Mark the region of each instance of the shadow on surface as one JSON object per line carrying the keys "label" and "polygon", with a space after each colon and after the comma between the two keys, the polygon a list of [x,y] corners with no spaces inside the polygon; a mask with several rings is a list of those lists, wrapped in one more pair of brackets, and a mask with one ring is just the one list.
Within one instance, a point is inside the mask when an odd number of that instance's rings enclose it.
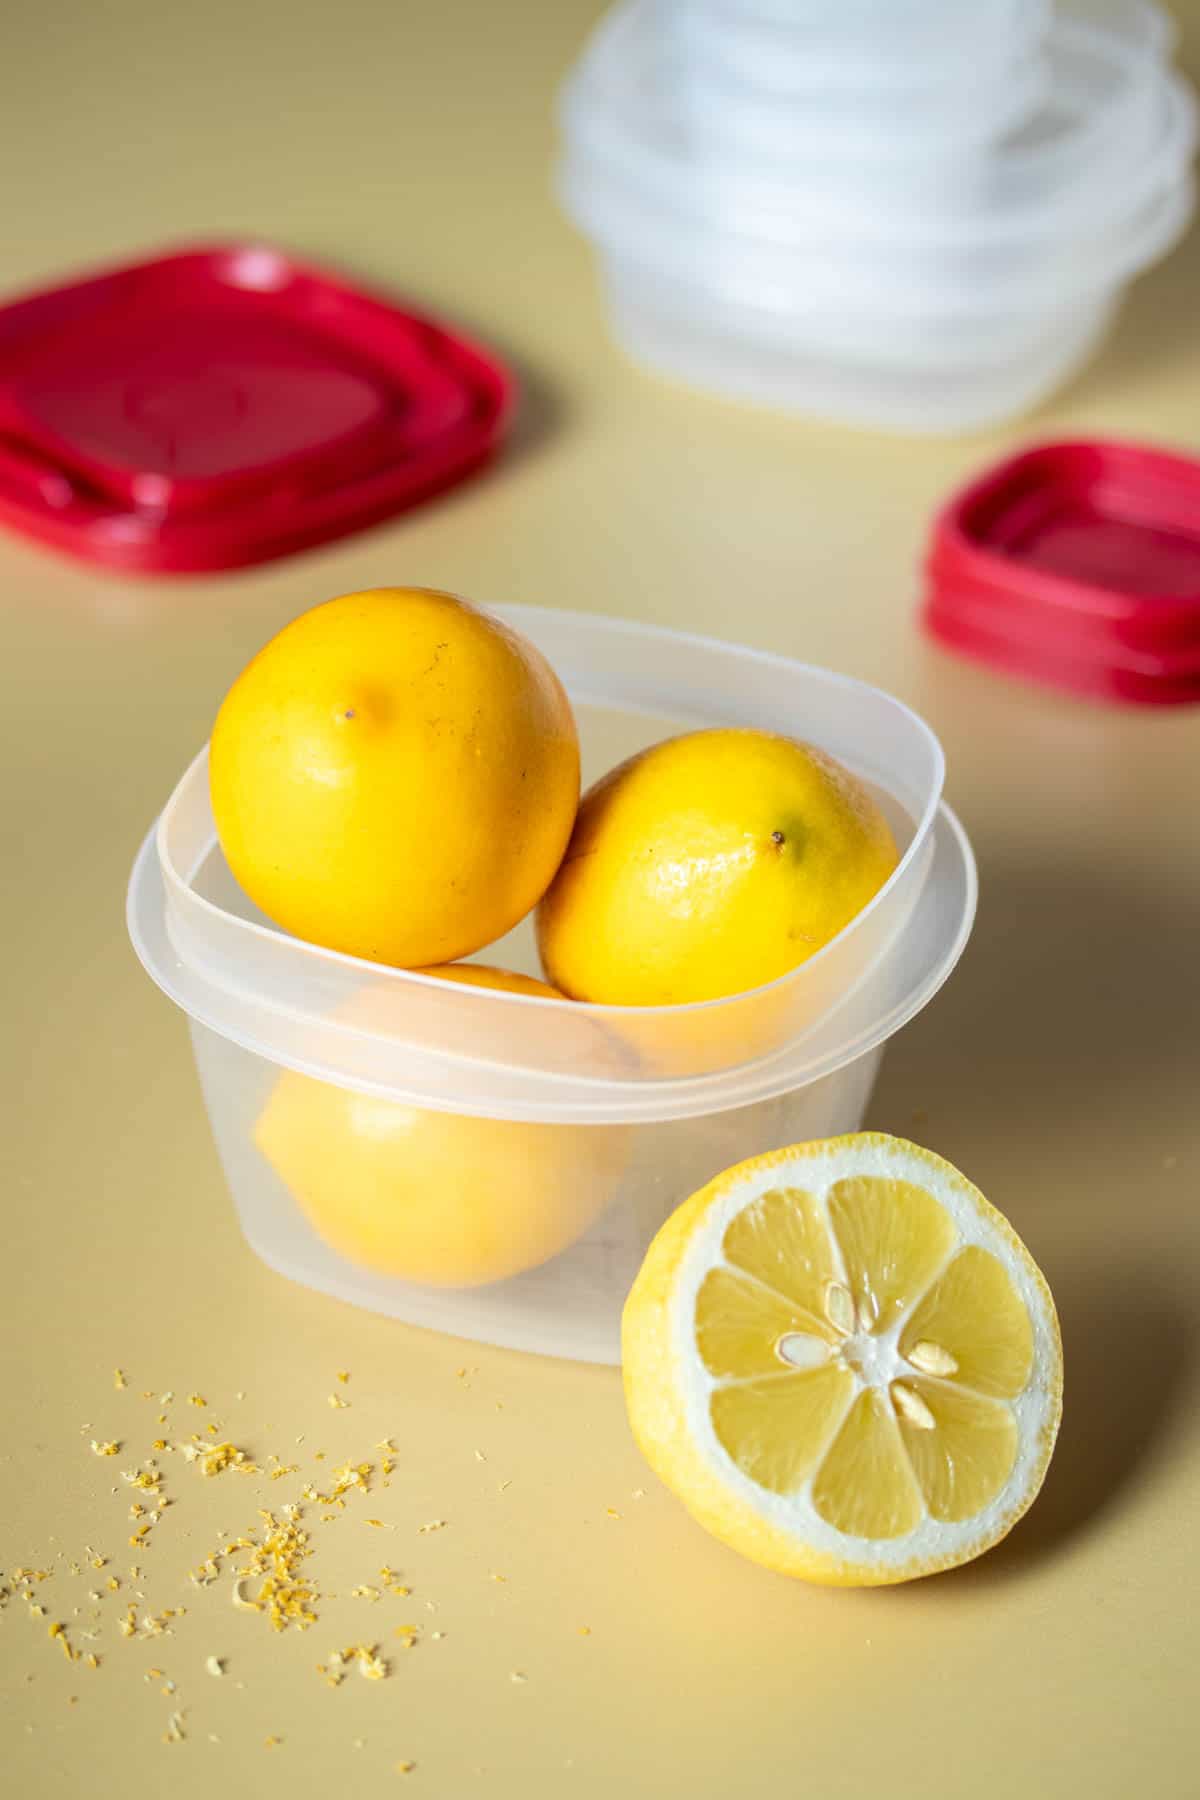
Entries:
{"label": "shadow on surface", "polygon": [[1086,1129],[1104,1110],[1120,1109],[1135,1122],[1141,1095],[1178,1091],[1184,1118],[1200,1083],[1200,1043],[1194,1025],[1200,1014],[1200,965],[1194,909],[1184,884],[1175,890],[1139,886],[1137,845],[1127,843],[1106,867],[1056,866],[1045,861],[1007,867],[981,858],[978,922],[962,962],[932,1008],[905,1030],[901,1049],[885,1063],[871,1118],[883,1129],[905,1130],[915,1109],[928,1110],[935,1131],[951,1122],[955,1146],[964,1153],[972,1138],[994,1139],[998,1117],[1030,1135]]}
{"label": "shadow on surface", "polygon": [[1056,1283],[1066,1374],[1063,1424],[1045,1484],[1031,1511],[996,1549],[968,1570],[948,1573],[977,1585],[1021,1575],[1106,1513],[1123,1492],[1142,1478],[1148,1461],[1165,1442],[1183,1407],[1197,1353],[1198,1323],[1186,1292],[1160,1264],[1132,1265],[1122,1262],[1065,1272]]}
{"label": "shadow on surface", "polygon": [[1147,371],[1177,364],[1181,355],[1189,355],[1196,341],[1196,295],[1200,287],[1200,229],[1194,227],[1160,267],[1150,270],[1131,287],[1114,324],[1093,358],[1089,359],[1080,372],[1030,415],[1027,423],[1035,428],[1041,419],[1059,418],[1065,410],[1111,401],[1127,383],[1144,380]]}
{"label": "shadow on surface", "polygon": [[565,420],[565,408],[559,395],[543,374],[501,346],[498,352],[513,374],[517,385],[517,406],[512,426],[499,458],[500,465],[540,451],[547,442],[558,436]]}
{"label": "shadow on surface", "polygon": [[[982,866],[979,922],[968,953],[938,1002],[909,1027],[884,1070],[870,1116],[881,1128],[909,1132],[963,1165],[1030,1240],[1054,1291],[1062,1323],[1066,1372],[1064,1424],[1042,1495],[1008,1540],[969,1572],[971,1583],[1017,1575],[1097,1519],[1138,1483],[1175,1428],[1200,1347],[1193,1270],[1163,1254],[1162,1246],[1179,1243],[1178,1209],[1193,1204],[1172,1167],[1163,1121],[1193,1116],[1200,1069],[1194,1021],[1200,1015],[1195,916],[1183,882],[1176,888],[1139,886],[1137,848],[1128,844],[1109,869],[1040,863]],[[1058,1172],[1064,1192],[1038,1177],[1041,1166]]]}

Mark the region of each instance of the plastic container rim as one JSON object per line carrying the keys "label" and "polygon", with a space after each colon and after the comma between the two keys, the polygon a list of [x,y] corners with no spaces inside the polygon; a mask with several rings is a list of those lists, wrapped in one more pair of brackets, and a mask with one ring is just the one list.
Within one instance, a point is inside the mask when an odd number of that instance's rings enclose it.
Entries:
{"label": "plastic container rim", "polygon": [[[1130,88],[1137,79],[1153,82],[1169,107],[1158,145],[1124,183],[1123,206],[1129,194],[1152,189],[1145,169],[1163,163],[1185,143],[1195,142],[1195,102],[1179,74],[1152,56],[1130,56],[1112,33],[1071,24],[1063,28],[1071,38],[1090,38],[1099,54],[1132,68],[1132,79],[1113,103],[1098,108],[1081,103],[1069,127],[1048,145],[999,151],[1007,165],[1026,172],[1039,166],[1052,167],[1059,157],[1078,157],[1081,145],[1094,138],[1103,145],[1113,123],[1105,114],[1130,102]],[[597,51],[612,54],[603,40],[595,41],[564,85],[560,97],[560,125],[571,147],[596,124],[612,144],[626,138],[626,121],[647,113],[636,92],[622,92],[616,107],[600,89],[596,69]],[[977,221],[970,231],[915,214],[916,238],[908,220],[902,232],[880,231],[880,241],[975,243],[1029,234],[1029,221],[1033,220],[1035,237],[1060,226],[1061,195],[1047,199],[1021,203],[993,220]],[[632,155],[645,167],[664,163],[678,181],[682,159],[673,149],[645,148],[640,137],[630,137]],[[638,21],[627,13],[614,15],[602,26],[628,29]],[[650,186],[662,184],[662,176],[651,175]],[[656,122],[661,108],[652,108],[648,115]],[[765,216],[775,202],[768,193]],[[606,77],[603,85],[612,88],[612,79]],[[888,220],[887,202],[880,210]],[[761,197],[751,203],[763,208]]]}
{"label": "plastic container rim", "polygon": [[[354,1091],[429,1110],[550,1125],[645,1125],[713,1115],[770,1100],[825,1080],[886,1044],[933,999],[959,962],[973,928],[978,898],[978,872],[970,841],[955,811],[943,800],[938,803],[933,830],[946,829],[962,867],[965,897],[956,929],[931,970],[901,998],[879,1012],[870,1027],[821,1056],[797,1078],[779,1076],[778,1066],[786,1061],[788,1046],[754,1064],[712,1074],[637,1083],[593,1082],[601,1103],[588,1108],[508,1101],[494,1111],[473,1102],[461,1103],[397,1089],[393,1083],[339,1075],[335,1078],[319,1063],[279,1051],[250,1032],[229,1029],[226,1023],[183,994],[147,941],[138,916],[147,878],[162,882],[152,827],[135,858],[127,895],[126,924],[135,953],[154,984],[191,1020],[263,1060]],[[525,999],[545,1005],[533,996],[509,996],[496,992],[488,999]],[[862,985],[877,977],[878,967],[870,970]],[[737,1092],[729,1092],[732,1076],[739,1080]],[[917,898],[914,916],[927,896]]]}
{"label": "plastic container rim", "polygon": [[[525,614],[551,615],[563,623],[578,617],[590,628],[619,633],[630,628],[668,643],[685,642],[704,649],[734,652],[741,658],[784,667],[836,686],[884,699],[904,717],[931,757],[933,773],[929,796],[919,818],[915,819],[913,837],[887,881],[843,929],[798,969],[814,969],[849,933],[876,913],[927,845],[945,781],[945,757],[939,740],[926,722],[905,703],[871,683],[814,665],[695,633],[555,609],[512,606],[485,609],[517,628]],[[184,783],[197,765],[208,758],[207,744],[193,759],[163,808],[155,827],[156,850],[170,898],[201,914],[225,920],[233,916],[191,887],[197,869],[181,872],[174,867],[165,841]],[[436,977],[367,960],[298,939],[280,928],[239,919],[238,928],[264,942],[284,939],[318,962],[360,970],[374,979],[391,975],[401,983],[416,982],[430,990],[445,990],[446,985]],[[715,1011],[745,997],[744,993],[712,1000],[653,1007],[586,1004],[587,1013],[619,1029],[623,1021],[664,1015],[681,1018]],[[486,1004],[578,1010],[580,1003],[488,989]],[[747,992],[760,994],[795,979],[798,968]],[[470,989],[476,999],[484,990]]]}
{"label": "plastic container rim", "polygon": [[[593,632],[695,647],[707,655],[737,655],[739,662],[812,677],[825,687],[862,694],[884,704],[911,737],[921,765],[921,793],[890,790],[912,820],[912,836],[891,876],[869,903],[817,956],[751,993],[761,994],[797,980],[886,904],[894,887],[909,878],[920,858],[931,859],[946,765],[941,746],[927,723],[895,696],[856,678],[701,635],[613,619],[531,607],[496,608],[496,615],[519,628],[524,619],[551,618],[559,630],[570,632],[573,621]],[[173,814],[190,775],[193,782],[207,752],[202,751],[176,786],[147,840],[162,877],[165,909],[198,920],[198,936],[206,936],[205,920],[247,941],[286,946],[310,968],[360,971],[374,984],[415,985],[438,992],[450,1006],[461,994],[499,1020],[499,1008],[527,1006],[579,1013],[621,1036],[621,1024],[661,1016],[675,1022],[745,1003],[746,995],[658,1008],[593,1006],[531,996],[453,988],[419,972],[394,969],[298,940],[272,926],[236,916],[193,889],[190,883],[215,844],[215,831],[188,871],[174,866],[167,839]],[[736,1065],[695,1074],[575,1078],[575,1086],[600,1094],[631,1096],[717,1089],[741,1075]],[[259,1004],[274,1014],[324,1025],[328,1017],[292,1003],[285,992],[271,993],[269,980],[259,989],[232,976],[228,984],[213,976],[172,943],[170,948],[191,979],[250,1009]],[[796,1032],[747,1067],[769,1070],[810,1038],[821,1023],[831,1017],[845,996],[839,996]],[[572,670],[567,687],[576,702],[653,713],[655,708],[602,691],[588,692],[586,676]],[[912,914],[906,914],[904,922],[891,928],[881,950],[876,950],[846,995],[869,980]],[[135,893],[145,849],[131,878],[129,912],[131,934],[146,962],[134,916]],[[355,1029],[360,1041],[398,1042],[388,1033]],[[878,767],[871,767],[869,777],[889,786]],[[912,801],[923,802],[918,817]]]}

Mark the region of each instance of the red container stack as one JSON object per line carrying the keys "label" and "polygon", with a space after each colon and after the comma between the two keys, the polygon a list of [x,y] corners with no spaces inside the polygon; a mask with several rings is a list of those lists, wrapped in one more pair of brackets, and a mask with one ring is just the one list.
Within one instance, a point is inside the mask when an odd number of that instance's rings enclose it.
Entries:
{"label": "red container stack", "polygon": [[1076,441],[1035,446],[987,471],[952,498],[935,520],[926,567],[925,625],[946,645],[1019,677],[1106,700],[1159,706],[1200,701],[1200,461],[1166,450],[1116,442]]}

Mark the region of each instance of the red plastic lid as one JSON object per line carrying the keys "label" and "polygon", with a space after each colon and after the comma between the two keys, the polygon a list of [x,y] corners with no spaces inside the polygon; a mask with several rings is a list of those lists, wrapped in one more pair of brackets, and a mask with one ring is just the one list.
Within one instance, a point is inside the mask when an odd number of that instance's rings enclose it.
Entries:
{"label": "red plastic lid", "polygon": [[280,556],[378,522],[456,482],[494,450],[510,412],[513,380],[499,360],[445,327],[259,244],[196,248],[110,271],[0,307],[0,522],[87,560],[131,570],[184,572],[222,569]]}
{"label": "red plastic lid", "polygon": [[1112,442],[1072,442],[1040,446],[1007,460],[975,480],[951,500],[935,521],[927,562],[926,626],[945,643],[1014,674],[1092,695],[1147,704],[1172,704],[1200,700],[1200,461],[1163,450]]}

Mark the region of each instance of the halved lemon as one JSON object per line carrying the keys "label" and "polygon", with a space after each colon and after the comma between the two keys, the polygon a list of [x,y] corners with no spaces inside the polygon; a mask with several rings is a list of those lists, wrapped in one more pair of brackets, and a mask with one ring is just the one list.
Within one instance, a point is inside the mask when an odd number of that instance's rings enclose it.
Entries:
{"label": "halved lemon", "polygon": [[901,1582],[969,1561],[1002,1538],[1033,1502],[1049,1463],[1061,1414],[1063,1352],[1054,1304],[1045,1279],[1012,1227],[955,1168],[931,1152],[884,1134],[865,1133],[779,1150],[733,1167],[685,1202],[656,1235],[629,1296],[623,1318],[624,1381],[631,1426],[646,1459],[702,1525],[736,1550],[782,1573],[837,1586]]}

